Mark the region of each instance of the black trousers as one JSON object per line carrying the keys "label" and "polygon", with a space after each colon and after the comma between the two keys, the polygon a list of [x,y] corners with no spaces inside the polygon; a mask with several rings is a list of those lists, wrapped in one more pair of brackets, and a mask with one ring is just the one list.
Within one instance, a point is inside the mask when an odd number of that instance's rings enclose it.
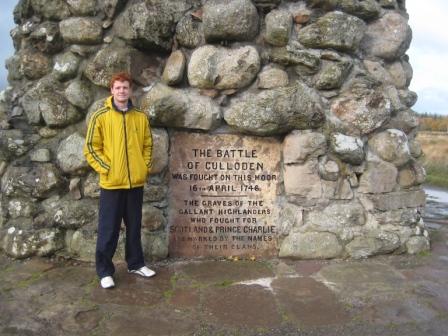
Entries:
{"label": "black trousers", "polygon": [[111,276],[115,273],[115,268],[112,259],[115,253],[117,247],[121,223],[123,219],[126,229],[125,257],[129,270],[134,270],[144,266],[144,260],[141,241],[141,225],[142,215],[143,187],[138,188],[109,190],[107,189],[100,189],[99,214],[99,219],[96,249],[96,271],[99,277]]}

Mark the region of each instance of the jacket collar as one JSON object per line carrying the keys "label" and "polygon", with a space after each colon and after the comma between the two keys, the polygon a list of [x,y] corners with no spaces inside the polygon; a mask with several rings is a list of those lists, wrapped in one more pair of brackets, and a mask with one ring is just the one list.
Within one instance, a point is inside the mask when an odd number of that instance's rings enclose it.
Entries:
{"label": "jacket collar", "polygon": [[113,96],[109,96],[105,101],[105,107],[107,107],[114,110],[118,112],[126,112],[133,108],[133,104],[130,98],[128,101],[128,106],[126,111],[121,110],[118,108],[113,100]]}

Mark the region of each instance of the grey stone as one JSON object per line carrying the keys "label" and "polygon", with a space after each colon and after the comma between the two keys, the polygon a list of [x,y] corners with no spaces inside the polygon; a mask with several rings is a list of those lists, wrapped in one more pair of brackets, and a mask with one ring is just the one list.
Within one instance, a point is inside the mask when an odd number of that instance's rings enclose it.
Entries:
{"label": "grey stone", "polygon": [[298,163],[302,163],[306,160],[310,158],[316,158],[326,152],[326,140],[325,136],[321,133],[317,132],[303,131],[294,130],[289,134],[285,137],[283,144],[283,161],[285,164]]}
{"label": "grey stone", "polygon": [[65,90],[65,96],[68,101],[73,105],[85,110],[89,107],[92,102],[93,98],[93,94],[89,84],[86,81],[76,80],[69,84],[69,86]]}
{"label": "grey stone", "polygon": [[310,74],[314,74],[319,70],[320,66],[320,60],[319,55],[311,51],[305,49],[301,49],[291,48],[285,47],[287,48],[273,48],[269,50],[269,59],[273,62],[281,64],[287,66],[292,65],[296,65],[300,67],[305,73]]}
{"label": "grey stone", "polygon": [[142,244],[144,255],[147,260],[162,260],[168,257],[168,238],[166,232],[149,232],[145,230],[142,230]]}
{"label": "grey stone", "polygon": [[103,49],[101,49],[87,65],[84,74],[95,85],[104,87],[108,89],[110,78],[117,72],[124,71],[131,74],[134,81],[140,82],[145,85],[149,84],[144,77],[144,70],[150,67],[153,61],[144,54],[132,48],[120,45],[111,44]]}
{"label": "grey stone", "polygon": [[102,39],[102,27],[100,23],[96,20],[91,18],[79,17],[74,17],[61,21],[59,24],[60,30],[62,37],[66,43],[75,44],[97,44],[101,43]]}
{"label": "grey stone", "polygon": [[19,166],[17,167],[9,166],[2,178],[1,183],[1,191],[7,196],[20,196],[42,198],[46,197],[60,186],[62,182],[58,169],[52,163],[37,163],[30,167]]}
{"label": "grey stone", "polygon": [[286,203],[281,209],[280,215],[280,219],[278,224],[277,231],[280,236],[285,236],[289,235],[291,231],[302,226],[303,224],[303,210],[299,207],[290,203]]}
{"label": "grey stone", "polygon": [[392,84],[393,80],[389,71],[385,68],[381,62],[368,60],[363,60],[363,64],[371,76],[376,80],[383,83],[388,84]]}
{"label": "grey stone", "polygon": [[153,3],[143,2],[132,3],[119,15],[115,21],[113,28],[115,35],[129,42],[137,48],[148,50],[155,49],[170,50],[173,39],[175,24],[190,6],[187,1],[180,0],[174,1],[154,1]]}
{"label": "grey stone", "polygon": [[368,143],[369,149],[379,156],[383,160],[391,163],[398,167],[402,166],[408,162],[411,158],[410,149],[409,151],[408,140],[406,134],[399,130],[393,129],[388,129],[384,131],[376,134],[369,139]]}
{"label": "grey stone", "polygon": [[365,155],[363,141],[358,137],[347,136],[343,134],[339,133],[333,133],[330,138],[330,147],[334,153],[336,153],[342,160],[351,164],[357,165],[361,164],[364,160]]}
{"label": "grey stone", "polygon": [[390,100],[386,94],[380,89],[372,90],[368,89],[365,93],[357,98],[358,95],[348,94],[344,94],[334,100],[331,105],[330,110],[333,116],[334,116],[342,123],[342,127],[348,135],[365,135],[370,133],[381,126],[388,121],[391,115],[392,109]]}
{"label": "grey stone", "polygon": [[415,158],[419,158],[423,153],[420,142],[416,139],[414,138],[412,139],[408,139],[408,142],[411,155]]}
{"label": "grey stone", "polygon": [[142,110],[146,112],[150,118],[151,122],[154,126],[161,126],[200,129],[208,130],[216,127],[221,118],[221,114],[219,106],[208,97],[202,96],[192,90],[176,89],[171,88],[160,83],[156,83],[142,98],[141,105]]}
{"label": "grey stone", "polygon": [[334,234],[326,232],[308,232],[306,233],[293,233],[286,237],[281,245],[279,255],[281,257],[286,257],[304,259],[322,259],[333,258],[341,256],[343,249],[337,238]]}
{"label": "grey stone", "polygon": [[405,106],[410,107],[411,107],[416,103],[417,99],[417,95],[415,92],[408,90],[399,90],[398,93],[399,93],[399,97],[401,101]]}
{"label": "grey stone", "polygon": [[55,86],[55,83],[50,80],[43,80],[38,82],[36,86],[31,89],[23,96],[22,105],[26,114],[30,124],[39,124],[42,118],[46,125],[60,127],[68,125],[79,120],[82,116],[77,110],[77,109],[68,102],[63,95],[58,92]]}
{"label": "grey stone", "polygon": [[319,158],[319,163],[318,167],[319,175],[323,180],[332,181],[337,181],[339,177],[340,171],[339,165],[338,165],[336,161],[330,159],[326,156],[322,156],[320,157]]}
{"label": "grey stone", "polygon": [[3,249],[7,255],[17,259],[27,258],[35,255],[42,256],[48,256],[63,248],[64,244],[62,232],[56,228],[31,231],[26,231],[10,227],[3,239]]}
{"label": "grey stone", "polygon": [[31,45],[41,52],[47,54],[54,54],[62,50],[64,46],[62,38],[60,32],[58,24],[53,22],[44,22],[37,27],[29,36],[29,41]]}
{"label": "grey stone", "polygon": [[61,142],[57,150],[57,154],[56,156],[58,164],[62,171],[66,173],[76,173],[85,170],[88,166],[88,164],[84,157],[83,152],[83,148],[85,140],[81,135],[77,133],[73,133],[68,137]]}
{"label": "grey stone", "polygon": [[393,164],[383,161],[379,160],[380,161],[369,161],[366,168],[365,172],[361,175],[360,179],[360,183],[358,191],[362,193],[388,193],[395,189],[398,172],[397,169]]}
{"label": "grey stone", "polygon": [[30,153],[30,160],[36,162],[50,162],[51,160],[51,155],[49,150],[45,148],[42,148],[34,150]]}
{"label": "grey stone", "polygon": [[22,130],[12,129],[10,130],[0,130],[0,150],[1,148],[0,157],[2,160],[9,159],[13,158],[14,156],[18,157],[22,155],[28,151],[30,145],[23,134]]}
{"label": "grey stone", "polygon": [[186,62],[184,54],[179,49],[170,55],[167,61],[163,72],[162,77],[163,82],[169,85],[173,85],[178,83],[182,80],[185,68],[185,64]]}
{"label": "grey stone", "polygon": [[400,246],[400,241],[399,237],[395,233],[389,232],[379,232],[374,236],[356,237],[353,241],[346,245],[346,250],[351,257],[357,259],[366,258],[374,255],[388,253],[392,252]]}
{"label": "grey stone", "polygon": [[405,18],[396,12],[387,12],[384,16],[368,25],[365,35],[362,42],[362,47],[368,55],[376,56],[388,60],[398,59],[399,57],[403,56],[409,46],[411,40],[412,34],[411,30]]}
{"label": "grey stone", "polygon": [[211,0],[206,2],[203,8],[203,29],[205,38],[207,42],[223,40],[230,40],[245,41],[253,39],[258,34],[258,15],[257,10],[250,0],[230,0],[225,2],[218,0]]}
{"label": "grey stone", "polygon": [[264,38],[266,42],[272,45],[277,46],[287,46],[292,27],[292,15],[288,11],[284,10],[273,10],[267,14],[265,18],[266,29]]}
{"label": "grey stone", "polygon": [[387,65],[387,69],[391,77],[393,83],[398,89],[402,89],[408,87],[412,78],[412,69],[407,62],[403,61],[397,61]]}
{"label": "grey stone", "polygon": [[315,22],[299,30],[298,34],[298,38],[301,43],[307,47],[312,48],[331,48],[342,51],[353,51],[357,49],[364,35],[366,25],[361,19],[341,12],[335,11],[327,14],[320,18]]}
{"label": "grey stone", "polygon": [[406,227],[414,226],[420,221],[421,215],[417,209],[410,208],[410,209],[404,208],[406,209],[401,209],[385,211],[377,212],[372,213],[372,215],[375,219],[380,225],[387,225],[408,226]]}
{"label": "grey stone", "polygon": [[128,0],[102,0],[103,6],[102,8],[107,18],[112,19],[115,15],[116,14],[121,11],[124,6],[126,5],[127,1]]}
{"label": "grey stone", "polygon": [[22,75],[31,80],[39,79],[50,72],[52,64],[51,59],[44,54],[40,52],[36,52],[31,50],[22,50],[19,54],[20,58],[20,62],[19,71]]}
{"label": "grey stone", "polygon": [[44,18],[48,20],[61,20],[70,16],[70,12],[69,7],[65,1],[61,0],[30,0],[32,8],[35,14]]}
{"label": "grey stone", "polygon": [[[364,198],[370,202],[375,209],[382,211],[394,210],[398,209],[407,208],[424,208],[426,200],[426,193],[422,190],[411,190],[409,191],[392,192],[386,194],[366,195]],[[361,199],[364,197],[360,197]]]}
{"label": "grey stone", "polygon": [[412,236],[406,243],[407,252],[410,254],[416,254],[428,251],[430,250],[430,244],[428,238],[421,236]]}
{"label": "grey stone", "polygon": [[165,227],[166,223],[166,219],[163,215],[163,211],[153,206],[148,204],[144,204],[142,210],[142,228],[152,231],[158,230]]}
{"label": "grey stone", "polygon": [[35,202],[29,199],[23,198],[13,198],[15,199],[10,199],[7,206],[8,213],[11,218],[26,217],[32,217],[35,213],[36,209]]}
{"label": "grey stone", "polygon": [[143,196],[144,202],[159,202],[164,200],[165,199],[168,192],[168,188],[164,185],[154,185],[146,184],[144,187],[144,194]]}
{"label": "grey stone", "polygon": [[378,1],[381,7],[389,9],[397,9],[398,7],[398,5],[397,0],[380,0]]}
{"label": "grey stone", "polygon": [[151,174],[157,174],[163,171],[168,165],[168,161],[169,139],[168,134],[166,130],[162,129],[156,129],[152,129],[153,149],[153,154]]}
{"label": "grey stone", "polygon": [[387,123],[388,128],[397,129],[407,134],[411,132],[419,126],[419,120],[416,114],[413,110],[409,109],[405,109],[396,113],[391,119],[388,124]]}
{"label": "grey stone", "polygon": [[328,90],[340,88],[349,72],[352,64],[348,61],[341,61],[339,62],[325,62],[323,65],[321,71],[317,75],[315,86],[317,89],[324,90]]}
{"label": "grey stone", "polygon": [[95,15],[96,13],[97,0],[67,0],[67,3],[70,7],[71,12],[75,15],[84,16],[86,16]]}
{"label": "grey stone", "polygon": [[[81,261],[91,262],[95,262],[96,240],[96,234],[93,228],[87,227],[89,228],[82,228],[78,230],[74,231],[67,231],[66,238],[65,237],[66,244],[66,248],[69,255]],[[118,247],[117,256],[120,256],[121,249]]]}
{"label": "grey stone", "polygon": [[327,10],[331,9],[333,10],[337,9],[364,19],[368,20],[376,18],[380,14],[381,8],[377,1],[373,0],[311,0],[307,2],[309,2],[311,6],[321,6]]}
{"label": "grey stone", "polygon": [[359,202],[351,202],[349,203],[335,203],[328,206],[323,209],[315,210],[305,213],[304,223],[306,228],[310,231],[331,232],[336,234],[340,234],[346,228],[358,226],[363,226],[366,222],[367,217],[363,207]]}
{"label": "grey stone", "polygon": [[176,33],[175,37],[177,41],[180,45],[190,49],[195,48],[205,43],[204,35],[202,29],[202,22],[194,19],[191,15],[187,14],[179,21],[176,27]]}
{"label": "grey stone", "polygon": [[45,209],[48,217],[48,225],[66,229],[77,229],[92,223],[96,223],[98,214],[97,204],[88,199],[75,200],[71,199],[63,199],[65,200],[60,200],[56,203],[46,207]]}
{"label": "grey stone", "polygon": [[66,80],[75,77],[80,63],[80,59],[76,55],[71,52],[66,52],[66,53],[59,55],[55,59],[55,63],[53,69],[55,76],[60,80]]}
{"label": "grey stone", "polygon": [[289,81],[287,72],[281,69],[268,65],[263,68],[258,75],[258,88],[263,89],[270,89],[278,87],[284,87],[288,85]]}
{"label": "grey stone", "polygon": [[285,193],[288,195],[294,195],[312,199],[320,198],[322,195],[322,184],[317,170],[318,164],[317,159],[311,159],[301,165],[284,165],[284,181]]}
{"label": "grey stone", "polygon": [[94,198],[99,198],[100,194],[99,178],[97,173],[93,171],[91,171],[87,176],[83,184],[83,193],[85,197]]}
{"label": "grey stone", "polygon": [[247,93],[242,94],[238,99],[233,99],[228,109],[225,110],[224,115],[225,120],[231,127],[246,133],[250,133],[260,135],[269,135],[286,133],[294,129],[310,129],[320,127],[323,123],[325,118],[323,108],[323,103],[318,93],[301,82],[297,82],[293,85],[288,87],[265,90],[257,94]]}
{"label": "grey stone", "polygon": [[241,47],[236,49],[231,49],[207,45],[197,49],[192,53],[188,67],[188,79],[191,86],[202,88],[231,89],[244,87],[251,83],[255,78],[260,68],[260,58],[257,51],[254,47],[250,46]]}

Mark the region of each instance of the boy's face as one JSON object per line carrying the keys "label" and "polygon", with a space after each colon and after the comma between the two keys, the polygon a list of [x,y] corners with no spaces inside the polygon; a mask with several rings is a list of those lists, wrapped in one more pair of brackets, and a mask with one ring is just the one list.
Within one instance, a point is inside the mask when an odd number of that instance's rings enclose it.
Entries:
{"label": "boy's face", "polygon": [[130,83],[127,81],[115,81],[111,89],[111,92],[113,96],[115,102],[121,104],[125,104],[128,102],[131,92]]}

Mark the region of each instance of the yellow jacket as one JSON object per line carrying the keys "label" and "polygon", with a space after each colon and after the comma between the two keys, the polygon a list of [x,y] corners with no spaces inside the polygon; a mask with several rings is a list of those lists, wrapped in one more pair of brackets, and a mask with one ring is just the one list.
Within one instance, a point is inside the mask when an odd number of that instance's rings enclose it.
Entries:
{"label": "yellow jacket", "polygon": [[100,186],[105,189],[127,189],[143,186],[146,181],[147,177],[152,165],[152,136],[148,118],[144,113],[132,106],[127,112],[122,112],[117,110],[112,103],[112,97],[108,97],[105,102],[105,106],[97,111],[91,116],[84,146],[84,154],[89,164],[100,176]]}

